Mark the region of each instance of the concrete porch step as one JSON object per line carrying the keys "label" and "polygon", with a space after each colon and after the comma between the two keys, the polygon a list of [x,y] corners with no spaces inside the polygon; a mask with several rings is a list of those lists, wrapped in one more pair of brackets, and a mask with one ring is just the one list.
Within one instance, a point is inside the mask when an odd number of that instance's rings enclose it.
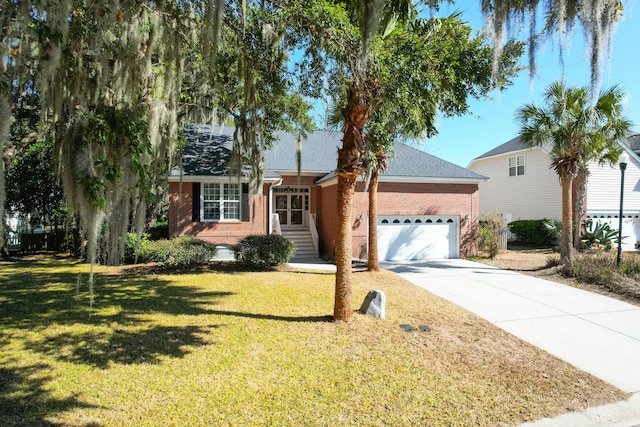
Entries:
{"label": "concrete porch step", "polygon": [[317,257],[318,255],[315,248],[311,234],[310,230],[283,230],[282,235],[286,237],[293,242],[296,247],[296,251],[294,253],[294,258],[313,257]]}

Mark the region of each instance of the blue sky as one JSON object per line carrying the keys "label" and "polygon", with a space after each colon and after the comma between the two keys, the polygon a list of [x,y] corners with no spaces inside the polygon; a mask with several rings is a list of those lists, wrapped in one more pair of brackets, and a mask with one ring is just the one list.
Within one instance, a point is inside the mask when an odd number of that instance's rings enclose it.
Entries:
{"label": "blue sky", "polygon": [[[524,104],[532,101],[538,104],[542,104],[542,94],[547,85],[562,78],[562,70],[559,64],[557,47],[548,42],[540,50],[537,55],[538,70],[532,84],[527,70],[522,71],[511,86],[504,91],[492,93],[492,100],[473,101],[471,105],[472,114],[457,118],[441,119],[438,126],[439,135],[419,143],[416,147],[450,162],[466,167],[472,159],[509,140],[517,135],[518,129],[513,117],[516,110]],[[634,121],[634,131],[640,131],[640,10],[633,10],[634,2],[625,2],[624,18],[618,25],[614,36],[610,63],[606,65],[602,72],[602,86],[607,87],[618,83],[627,95],[627,117]],[[570,48],[565,53],[565,77],[567,84],[577,86],[588,86],[590,79],[590,68],[583,42],[583,35],[580,28],[575,28]],[[475,27],[479,29],[483,23],[479,10],[479,1],[467,2],[471,6],[454,5],[440,13],[446,14],[458,10],[463,12],[463,17]],[[527,57],[523,57],[521,62],[525,63]]]}

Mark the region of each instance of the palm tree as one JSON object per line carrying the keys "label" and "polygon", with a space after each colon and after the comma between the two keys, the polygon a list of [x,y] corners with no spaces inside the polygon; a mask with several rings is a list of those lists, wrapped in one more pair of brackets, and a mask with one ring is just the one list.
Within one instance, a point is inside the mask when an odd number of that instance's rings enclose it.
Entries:
{"label": "palm tree", "polygon": [[382,98],[372,109],[366,129],[365,143],[368,154],[369,195],[368,270],[376,271],[380,269],[377,247],[377,194],[378,179],[387,167],[387,156],[393,156],[393,147],[396,141],[419,141],[437,134],[436,113],[445,118],[469,113],[469,99],[484,99],[491,90],[500,90],[509,85],[511,79],[520,69],[517,61],[522,51],[522,44],[510,42],[504,47],[500,63],[500,75],[491,76],[491,60],[493,52],[485,35],[476,33],[462,20],[459,12],[446,17],[419,18],[394,27],[387,26],[378,49],[376,64],[384,77]]}
{"label": "palm tree", "polygon": [[575,196],[573,212],[574,229],[573,236],[573,245],[575,249],[580,249],[581,245],[582,225],[582,219],[585,213],[584,209],[586,192],[589,176],[589,164],[595,162],[601,165],[615,165],[618,161],[619,157],[621,153],[620,146],[614,139],[608,138],[603,138],[594,145],[595,146],[584,144],[577,173],[574,183],[574,192]]}
{"label": "palm tree", "polygon": [[520,139],[527,146],[544,146],[550,148],[552,160],[551,166],[558,174],[562,190],[562,215],[561,262],[566,266],[572,266],[573,222],[572,213],[573,209],[572,192],[574,180],[578,174],[581,160],[591,155],[595,158],[602,157],[595,154],[606,147],[621,141],[629,131],[631,122],[623,117],[622,100],[623,94],[617,85],[602,92],[594,103],[591,102],[592,97],[589,87],[567,87],[561,82],[554,82],[546,89],[544,97],[545,106],[540,107],[532,103],[524,105],[516,113],[516,119],[520,127]]}
{"label": "palm tree", "polygon": [[390,13],[398,12],[396,16],[402,21],[409,18],[414,10],[412,1],[406,2],[407,7],[397,11],[398,1],[388,0],[356,1],[346,3],[348,13],[357,24],[361,37],[355,50],[350,53],[347,67],[350,81],[347,85],[346,103],[342,110],[343,120],[343,145],[338,151],[338,162],[336,171],[338,178],[337,197],[336,274],[334,312],[334,320],[349,320],[353,314],[351,292],[352,231],[351,226],[351,207],[357,178],[366,171],[366,150],[363,132],[373,106],[380,101],[380,80],[375,74],[371,62],[371,47],[375,43],[384,10]]}

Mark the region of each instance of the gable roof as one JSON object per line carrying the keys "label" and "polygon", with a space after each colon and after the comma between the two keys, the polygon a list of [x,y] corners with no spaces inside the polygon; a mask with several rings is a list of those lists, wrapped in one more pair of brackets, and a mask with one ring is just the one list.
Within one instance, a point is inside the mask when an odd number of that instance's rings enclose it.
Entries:
{"label": "gable roof", "polygon": [[[387,178],[394,177],[447,179],[454,180],[458,179],[483,180],[487,178],[467,169],[441,159],[403,143],[398,142],[393,147],[394,154],[389,156],[388,167],[383,176]],[[313,132],[302,142],[301,169],[303,173],[318,172],[325,176],[322,180],[328,179],[332,177],[337,164],[337,151],[340,146],[343,134],[337,131],[324,131]],[[297,143],[293,134],[285,132],[278,132],[279,141],[275,142],[273,147],[265,152],[265,168],[280,173],[297,173],[296,149]]]}
{"label": "gable roof", "polygon": [[[183,151],[183,176],[202,176],[223,177],[228,175],[227,166],[231,157],[234,128],[208,125],[189,125],[184,128],[187,144]],[[383,175],[384,180],[423,181],[427,180],[457,182],[463,181],[474,182],[486,180],[486,177],[402,143],[395,143],[394,154],[389,157],[388,168]],[[342,132],[321,130],[308,135],[302,142],[301,169],[302,173],[316,175],[324,181],[333,177],[337,162],[337,150],[341,146]],[[296,147],[297,143],[295,136],[288,132],[275,132],[277,139],[270,149],[265,151],[264,156],[265,178],[297,173]],[[173,167],[171,177],[181,176],[179,167]]]}
{"label": "gable roof", "polygon": [[466,179],[485,180],[485,177],[470,170],[444,160],[403,143],[397,143],[394,147],[394,154],[389,158],[388,169],[384,172],[384,176],[389,177],[425,177],[445,179]]}
{"label": "gable roof", "polygon": [[636,154],[640,154],[640,134],[632,134],[634,135],[630,135],[627,139],[627,144]]}
{"label": "gable roof", "polygon": [[482,159],[513,152],[525,150],[532,147],[528,147],[522,143],[519,137],[516,137],[512,139],[473,159],[472,162],[476,160]]}
{"label": "gable roof", "polygon": [[[520,151],[532,148],[525,145],[521,142],[519,136],[512,139],[473,159],[471,162],[482,159],[504,154]],[[640,154],[640,134],[632,134],[627,137],[626,145],[634,151],[635,153]]]}

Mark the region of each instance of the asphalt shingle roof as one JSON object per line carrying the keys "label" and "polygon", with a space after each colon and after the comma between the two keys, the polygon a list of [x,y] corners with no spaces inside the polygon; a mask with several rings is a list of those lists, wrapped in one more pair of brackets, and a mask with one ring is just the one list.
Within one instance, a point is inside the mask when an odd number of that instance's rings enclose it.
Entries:
{"label": "asphalt shingle roof", "polygon": [[439,158],[403,143],[396,143],[394,149],[394,153],[389,160],[388,168],[384,173],[385,176],[407,177],[414,177],[464,179],[486,179],[485,177],[472,171]]}
{"label": "asphalt shingle roof", "polygon": [[519,136],[512,139],[475,158],[474,160],[485,158],[512,152],[522,150],[528,148],[520,142]]}
{"label": "asphalt shingle roof", "polygon": [[[209,125],[186,125],[183,131],[187,139],[187,143],[182,153],[182,158],[183,172],[185,176],[227,176],[227,166],[230,162],[233,142],[233,128],[221,128]],[[178,168],[173,168],[172,175],[179,175],[180,173]]]}
{"label": "asphalt shingle roof", "polygon": [[[474,160],[477,160],[494,156],[527,149],[528,147],[521,143],[519,136],[512,139],[475,158]],[[634,152],[638,153],[640,150],[640,134],[633,134],[628,137],[626,143]]]}
{"label": "asphalt shingle roof", "polygon": [[[228,176],[228,166],[231,159],[234,129],[233,127],[224,127],[208,125],[194,124],[186,125],[183,131],[187,139],[187,143],[182,153],[183,176],[204,176],[223,177]],[[279,175],[265,169],[264,178],[279,178]],[[176,166],[171,171],[171,176],[180,176],[180,168]],[[245,168],[243,175],[248,175],[249,169]]]}
{"label": "asphalt shingle roof", "polygon": [[[226,176],[228,163],[231,155],[234,128],[205,125],[189,125],[184,128],[188,142],[183,152],[183,168],[185,176]],[[384,177],[391,177],[482,180],[487,178],[469,170],[431,155],[418,149],[402,143],[397,143],[394,148],[394,153],[389,157],[388,168],[384,173]],[[320,176],[332,173],[336,167],[337,157],[337,149],[341,145],[342,133],[335,131],[315,131],[302,141],[301,171],[316,173]],[[265,167],[265,177],[275,173],[297,172],[296,150],[297,142],[293,134],[286,132],[276,132],[278,139],[272,147],[264,153]],[[174,168],[172,175],[180,175],[179,168]]]}
{"label": "asphalt shingle roof", "polygon": [[[302,148],[301,165],[301,170],[311,172],[326,173],[336,168],[337,162],[337,150],[341,143],[342,133],[337,131],[325,131],[316,131],[301,141]],[[265,168],[274,171],[297,171],[297,167],[296,152],[297,142],[294,134],[287,132],[277,132],[276,136],[280,139],[274,143],[272,148],[264,153],[265,164]]]}
{"label": "asphalt shingle roof", "polygon": [[627,140],[627,143],[632,150],[637,153],[639,153],[640,151],[640,134],[635,134],[630,136],[629,136]]}

